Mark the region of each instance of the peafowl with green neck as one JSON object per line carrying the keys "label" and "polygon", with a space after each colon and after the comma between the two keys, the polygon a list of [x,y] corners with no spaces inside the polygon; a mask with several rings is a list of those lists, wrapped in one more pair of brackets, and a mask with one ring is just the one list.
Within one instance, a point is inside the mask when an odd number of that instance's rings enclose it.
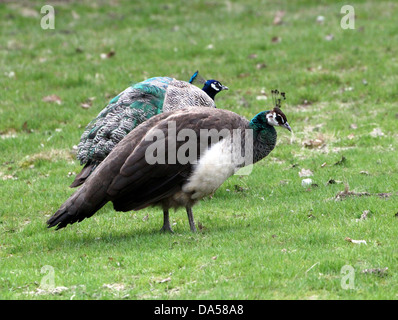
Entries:
{"label": "peafowl with green neck", "polygon": [[[95,169],[107,156],[118,143],[133,129],[143,122],[156,115],[161,113],[189,107],[207,107],[216,108],[214,100],[216,94],[224,90],[228,90],[228,87],[224,86],[217,80],[204,80],[197,71],[192,76],[188,82],[178,80],[168,77],[154,77],[133,85],[129,87],[112,99],[109,103],[86,127],[77,146],[77,158],[84,167],[74,180],[70,187],[76,187],[81,185]],[[192,83],[203,84],[202,91]]]}

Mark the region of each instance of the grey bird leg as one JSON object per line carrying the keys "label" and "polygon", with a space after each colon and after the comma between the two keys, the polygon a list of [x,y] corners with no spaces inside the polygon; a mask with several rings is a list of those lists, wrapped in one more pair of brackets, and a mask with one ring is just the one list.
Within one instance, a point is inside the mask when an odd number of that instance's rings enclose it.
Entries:
{"label": "grey bird leg", "polygon": [[193,217],[192,208],[190,207],[186,207],[186,209],[188,217],[190,228],[192,232],[196,232],[197,231],[195,225],[194,219]]}
{"label": "grey bird leg", "polygon": [[169,212],[168,210],[164,210],[163,212],[164,216],[164,222],[163,226],[160,231],[165,232],[169,232],[173,233],[173,230],[171,228],[169,218]]}

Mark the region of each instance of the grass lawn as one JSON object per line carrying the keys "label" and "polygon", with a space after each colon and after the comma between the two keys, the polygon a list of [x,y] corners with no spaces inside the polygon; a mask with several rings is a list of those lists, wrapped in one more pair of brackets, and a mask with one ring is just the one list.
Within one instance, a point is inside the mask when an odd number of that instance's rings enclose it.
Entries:
{"label": "grass lawn", "polygon": [[[394,1],[349,1],[355,10],[355,29],[342,29],[340,25],[342,3],[331,1],[215,1],[50,1],[55,9],[55,29],[40,28],[42,1],[11,1],[0,4],[0,299],[398,299],[398,167],[397,163],[398,137],[398,3]],[[249,176],[233,176],[222,185],[212,198],[204,199],[192,210],[200,232],[191,234],[184,209],[170,214],[175,234],[160,234],[163,217],[160,209],[147,209],[137,212],[117,213],[109,203],[91,218],[58,231],[47,229],[45,222],[74,191],[68,187],[81,167],[72,152],[86,125],[117,94],[133,83],[155,76],[171,76],[186,81],[197,68],[205,77],[217,79],[231,89],[216,96],[218,108],[228,109],[250,118],[258,112],[272,108],[270,90],[276,88],[286,92],[287,100],[283,107],[294,134],[280,128],[277,147],[269,156],[257,164]],[[301,181],[310,177],[313,184],[303,187]],[[302,177],[308,171],[312,176]]]}

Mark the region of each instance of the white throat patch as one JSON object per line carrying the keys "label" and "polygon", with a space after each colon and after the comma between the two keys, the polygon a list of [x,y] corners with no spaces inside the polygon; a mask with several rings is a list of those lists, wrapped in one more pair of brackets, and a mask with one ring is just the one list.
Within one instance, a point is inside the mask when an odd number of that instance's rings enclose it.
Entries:
{"label": "white throat patch", "polygon": [[276,113],[272,112],[271,114],[271,112],[266,115],[268,121],[268,125],[269,124],[273,126],[277,126],[279,125],[277,121],[276,120]]}

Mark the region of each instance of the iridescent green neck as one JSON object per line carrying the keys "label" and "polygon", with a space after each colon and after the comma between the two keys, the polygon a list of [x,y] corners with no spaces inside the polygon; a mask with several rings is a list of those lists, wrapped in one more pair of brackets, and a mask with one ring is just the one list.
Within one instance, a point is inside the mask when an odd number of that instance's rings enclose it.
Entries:
{"label": "iridescent green neck", "polygon": [[263,111],[258,114],[250,121],[249,126],[250,129],[253,129],[253,140],[254,162],[256,162],[267,156],[274,148],[276,144],[277,134],[275,128],[267,123],[266,114],[270,111]]}
{"label": "iridescent green neck", "polygon": [[272,135],[276,134],[275,128],[267,123],[266,115],[271,111],[262,111],[252,118],[252,119],[249,124],[249,128],[253,130],[253,134],[255,139],[264,140],[268,135]]}

